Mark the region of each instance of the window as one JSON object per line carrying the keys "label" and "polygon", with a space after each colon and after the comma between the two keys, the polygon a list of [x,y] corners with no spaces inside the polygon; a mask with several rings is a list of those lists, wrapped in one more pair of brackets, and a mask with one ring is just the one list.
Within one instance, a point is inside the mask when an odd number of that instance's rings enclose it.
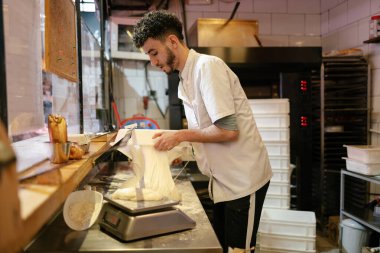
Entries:
{"label": "window", "polygon": [[[14,142],[47,133],[47,116],[51,113],[60,114],[66,118],[69,133],[80,133],[80,114],[79,87],[78,83],[72,82],[45,71],[43,69],[45,13],[44,11],[45,1],[3,0],[6,72],[7,108],[9,134]],[[104,99],[104,92],[101,87],[102,82],[99,39],[94,37],[87,25],[83,25],[84,21],[82,18],[82,65],[83,76],[82,80],[83,90],[84,132],[98,132],[100,128],[95,109],[102,107]],[[95,4],[93,0],[81,0],[81,7],[85,11],[95,11]]]}

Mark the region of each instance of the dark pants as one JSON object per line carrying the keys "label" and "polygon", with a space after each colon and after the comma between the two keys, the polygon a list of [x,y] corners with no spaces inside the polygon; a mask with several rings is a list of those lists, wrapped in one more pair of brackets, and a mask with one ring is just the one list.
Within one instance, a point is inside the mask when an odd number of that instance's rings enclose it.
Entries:
{"label": "dark pants", "polygon": [[[225,253],[228,252],[228,247],[235,248],[245,249],[249,213],[250,203],[250,195],[238,199],[214,204],[213,215],[214,219],[213,224],[214,229]],[[255,194],[255,207],[254,224],[250,247],[256,246],[256,237],[259,225],[263,204],[269,186],[269,182],[253,194]]]}

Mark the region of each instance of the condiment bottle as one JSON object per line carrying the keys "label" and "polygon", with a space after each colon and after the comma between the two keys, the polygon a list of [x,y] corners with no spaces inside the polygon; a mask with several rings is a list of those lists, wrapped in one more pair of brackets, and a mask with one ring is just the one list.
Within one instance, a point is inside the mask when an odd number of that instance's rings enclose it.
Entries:
{"label": "condiment bottle", "polygon": [[374,38],[380,35],[380,15],[374,15],[376,16],[372,16],[370,20],[369,33],[369,38]]}

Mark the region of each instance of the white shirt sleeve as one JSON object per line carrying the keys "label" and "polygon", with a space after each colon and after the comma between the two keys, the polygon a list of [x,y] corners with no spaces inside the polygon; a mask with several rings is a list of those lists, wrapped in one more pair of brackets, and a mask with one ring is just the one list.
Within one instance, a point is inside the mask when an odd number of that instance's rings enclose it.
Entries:
{"label": "white shirt sleeve", "polygon": [[233,79],[231,75],[227,66],[224,62],[216,58],[212,58],[211,60],[203,62],[201,66],[198,78],[200,78],[199,86],[204,104],[209,115],[213,123],[218,120],[224,117],[235,114],[234,102],[233,97],[233,90],[231,86],[233,83]]}

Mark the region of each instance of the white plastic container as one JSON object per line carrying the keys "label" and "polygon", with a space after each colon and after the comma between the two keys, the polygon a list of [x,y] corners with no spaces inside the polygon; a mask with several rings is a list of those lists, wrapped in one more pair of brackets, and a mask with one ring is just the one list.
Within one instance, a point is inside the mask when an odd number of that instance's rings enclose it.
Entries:
{"label": "white plastic container", "polygon": [[289,168],[290,164],[290,157],[288,156],[269,156],[270,163],[272,168],[279,169],[285,169]]}
{"label": "white plastic container", "polygon": [[287,99],[249,99],[249,101],[253,114],[278,114],[283,113],[288,114],[289,112],[289,100]]}
{"label": "white plastic container", "polygon": [[289,127],[290,123],[290,119],[289,114],[255,114],[254,117],[256,124],[258,128],[265,127],[272,127],[276,128],[285,127]]}
{"label": "white plastic container", "polygon": [[156,140],[157,139],[153,139],[154,134],[159,133],[164,131],[165,130],[160,130],[142,129],[135,129],[132,131],[132,135],[131,138],[133,142],[134,145],[147,146],[151,146],[155,144]]}
{"label": "white plastic container", "polygon": [[[157,133],[167,132],[171,132],[173,133],[177,131],[178,130],[153,129],[134,129],[132,132],[131,140],[132,139],[134,145],[147,146],[153,146],[157,140],[158,139],[153,139],[153,136]],[[190,145],[189,142],[183,142],[176,147],[185,147]]]}
{"label": "white plastic container", "polygon": [[268,141],[263,143],[265,145],[269,156],[289,156],[290,154],[290,146],[289,141],[282,141],[278,142]]}
{"label": "white plastic container", "polygon": [[261,232],[260,235],[260,248],[270,248],[276,250],[280,250],[290,252],[295,252],[300,251],[304,252],[315,251],[316,249],[316,237],[304,237],[298,236],[280,235],[268,234]]}
{"label": "white plastic container", "polygon": [[290,207],[290,195],[284,195],[286,194],[281,195],[275,194],[270,194],[268,193],[265,198],[263,207],[268,208],[285,209],[289,209]]}
{"label": "white plastic container", "polygon": [[357,222],[351,219],[346,219],[342,221],[341,226],[342,249],[342,252],[350,253],[353,252],[361,252],[362,247],[366,245],[368,241],[369,237],[369,231],[363,226]]}
{"label": "white plastic container", "polygon": [[290,181],[290,169],[278,169],[272,168],[273,175],[271,179],[271,182],[284,182],[289,183]]}
{"label": "white plastic container", "polygon": [[259,231],[266,234],[285,235],[297,236],[304,237],[316,237],[316,220],[314,212],[306,211],[289,210],[273,209],[264,208],[260,220]]}
{"label": "white plastic container", "polygon": [[343,146],[347,148],[347,155],[349,159],[351,159],[365,163],[380,163],[380,146],[366,145],[345,145]]}
{"label": "white plastic container", "polygon": [[314,253],[317,251],[315,250],[302,250],[300,251],[296,250],[276,249],[264,247],[259,246],[257,252],[255,249],[255,252],[260,253]]}
{"label": "white plastic container", "polygon": [[267,194],[284,195],[282,194],[289,195],[290,193],[290,184],[285,182],[275,182],[271,180],[268,190]]}
{"label": "white plastic container", "polygon": [[258,128],[259,131],[263,141],[265,142],[270,141],[279,141],[277,142],[285,141],[289,141],[289,128]]}
{"label": "white plastic container", "polygon": [[358,161],[347,158],[342,158],[346,160],[346,166],[347,170],[355,172],[366,175],[380,175],[380,163],[368,163],[358,162]]}

